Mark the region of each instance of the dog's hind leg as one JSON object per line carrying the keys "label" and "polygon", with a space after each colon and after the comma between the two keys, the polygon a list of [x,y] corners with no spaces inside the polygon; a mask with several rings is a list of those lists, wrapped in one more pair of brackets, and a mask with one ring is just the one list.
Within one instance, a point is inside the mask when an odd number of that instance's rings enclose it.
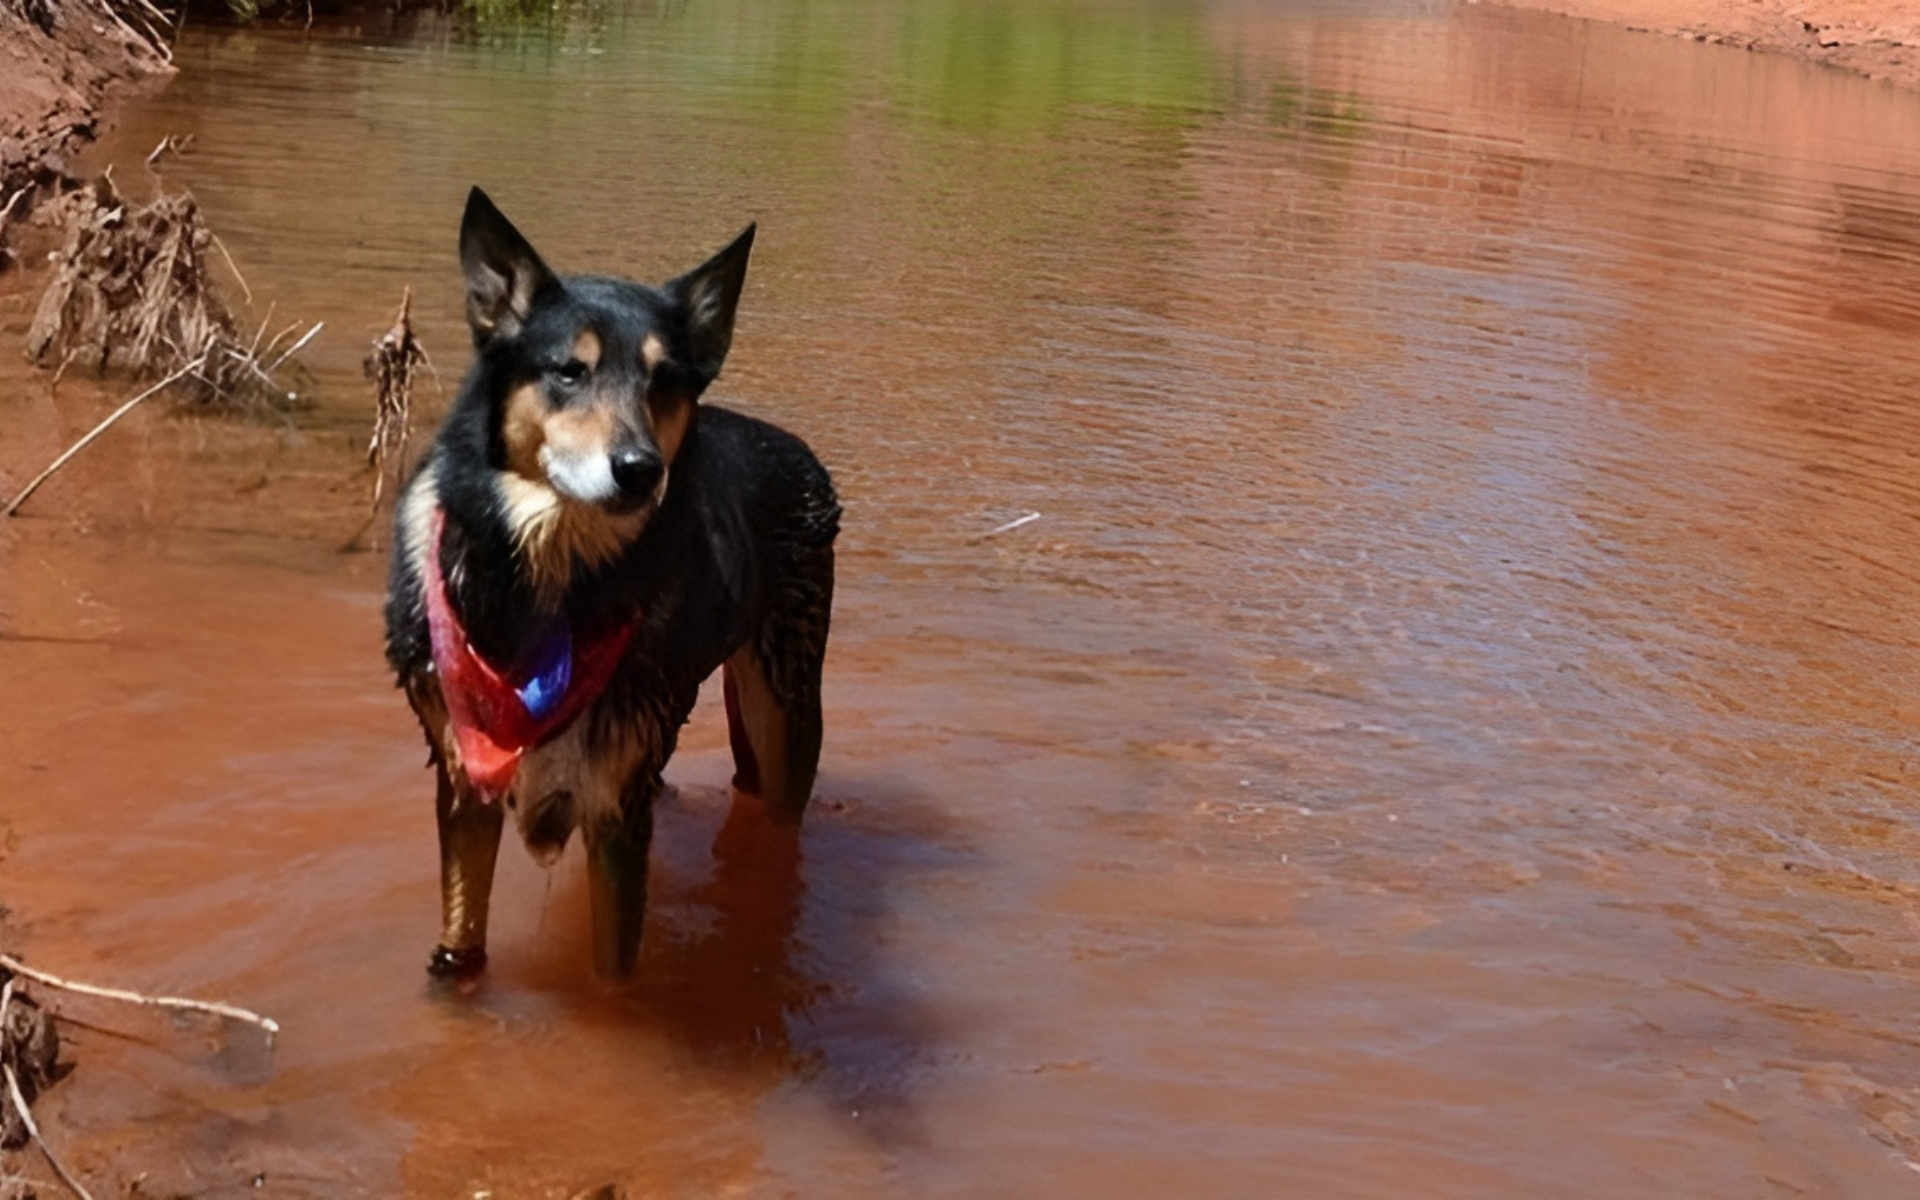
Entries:
{"label": "dog's hind leg", "polygon": [[782,591],[783,608],[776,612],[758,635],[725,660],[723,678],[730,737],[736,763],[735,788],[761,796],[775,821],[798,823],[811,796],[822,742],[821,677],[829,621],[832,586],[832,555],[830,550],[808,556]]}
{"label": "dog's hind leg", "polygon": [[469,976],[484,968],[490,896],[503,822],[502,806],[483,802],[478,795],[455,786],[444,767],[438,767],[437,815],[441,855],[442,935],[429,961],[429,972],[440,977]]}
{"label": "dog's hind leg", "polygon": [[730,735],[736,766],[734,788],[763,797],[770,815],[781,821],[798,822],[811,793],[821,741],[821,726],[817,685],[808,697],[783,699],[777,695],[759,653],[750,644],[735,652],[724,664],[723,676]]}
{"label": "dog's hind leg", "polygon": [[732,785],[736,790],[759,795],[762,787],[759,765],[752,739],[747,730],[740,695],[741,682],[738,676],[751,669],[751,646],[742,648],[723,665],[723,691],[729,731],[729,740],[736,767]]}
{"label": "dog's hind leg", "polygon": [[646,771],[631,783],[621,799],[620,813],[606,821],[588,824],[585,832],[595,973],[609,980],[628,978],[636,964],[644,925],[648,868],[654,800],[661,784],[657,771]]}

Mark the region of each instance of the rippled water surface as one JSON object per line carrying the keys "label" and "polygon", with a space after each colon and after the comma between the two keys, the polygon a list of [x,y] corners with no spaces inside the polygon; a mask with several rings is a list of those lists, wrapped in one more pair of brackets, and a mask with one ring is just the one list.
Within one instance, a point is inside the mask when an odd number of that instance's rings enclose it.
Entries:
{"label": "rippled water surface", "polygon": [[[0,532],[0,778],[14,934],[37,963],[107,982],[223,997],[276,1015],[279,1045],[72,1001],[76,1070],[41,1106],[60,1145],[102,1191],[144,1172],[146,1194],[561,1196],[614,1180],[638,1196],[1899,1196],[1920,1182],[1920,842],[1912,798],[1920,554],[1920,97],[1785,60],[1473,6],[635,0],[520,18],[186,32],[178,80],[106,149],[127,188],[162,135],[195,135],[165,177],[194,191],[264,315],[328,322],[309,355],[320,399],[284,424],[140,417],[91,451]],[[663,278],[761,222],[739,337],[717,397],[801,431],[836,472],[847,505],[822,778],[796,875],[720,843],[730,769],[716,696],[706,697],[669,772],[641,982],[612,994],[590,982],[578,856],[546,875],[505,847],[490,978],[470,997],[432,995],[422,970],[437,921],[431,789],[417,732],[379,657],[380,556],[366,552],[362,353],[411,285],[422,334],[450,388],[467,355],[453,240],[467,186],[480,182],[559,266]],[[0,366],[0,481],[9,493],[125,390]],[[0,321],[23,327],[31,298],[9,292]]]}

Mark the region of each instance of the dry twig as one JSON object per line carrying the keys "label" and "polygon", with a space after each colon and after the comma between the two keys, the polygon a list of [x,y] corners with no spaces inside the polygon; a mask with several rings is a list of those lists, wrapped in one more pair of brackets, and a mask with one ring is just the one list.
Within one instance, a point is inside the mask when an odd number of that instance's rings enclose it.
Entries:
{"label": "dry twig", "polygon": [[185,135],[168,134],[158,143],[145,160],[147,166],[152,167],[163,154],[170,152],[180,154],[194,141],[195,135],[190,133]]}
{"label": "dry twig", "polygon": [[7,222],[16,204],[30,191],[30,184],[15,190],[0,207],[0,266],[4,266],[10,256],[5,247],[4,235]]}
{"label": "dry twig", "polygon": [[0,1147],[17,1148],[30,1140],[38,1143],[49,1164],[68,1187],[85,1200],[92,1200],[47,1144],[32,1115],[31,1102],[52,1081],[57,1046],[47,1016],[29,999],[23,996],[25,1022],[14,1021],[17,979],[10,974],[0,989],[0,1076],[4,1076],[5,1090],[0,1092]]}
{"label": "dry twig", "polygon": [[260,1028],[270,1037],[277,1035],[281,1027],[276,1021],[240,1007],[220,1002],[177,997],[147,995],[142,993],[67,980],[47,972],[28,967],[12,956],[0,952],[0,968],[47,986],[76,993],[138,1005],[206,1013],[252,1024]]}
{"label": "dry twig", "polygon": [[16,1075],[11,1065],[0,1063],[0,1072],[4,1073],[8,1093],[30,1137],[40,1148],[48,1163],[64,1184],[83,1200],[92,1200],[91,1195],[79,1181],[70,1173],[45,1140],[33,1119],[31,1110],[21,1092]]}
{"label": "dry twig", "polygon": [[404,472],[405,453],[410,431],[412,388],[416,369],[423,364],[431,370],[431,361],[415,336],[410,323],[411,287],[404,290],[402,302],[393,327],[374,342],[363,366],[367,379],[375,385],[376,417],[367,452],[367,463],[376,469],[371,506],[377,515],[388,475]]}
{"label": "dry twig", "polygon": [[5,222],[10,217],[14,207],[31,189],[32,185],[28,184],[17,189],[9,196],[4,205],[0,205],[0,231],[4,230]]}
{"label": "dry twig", "polygon": [[[5,1127],[5,1145],[18,1148],[30,1140],[37,1144],[60,1181],[82,1200],[92,1200],[90,1194],[53,1151],[33,1118],[31,1104],[58,1076],[56,1061],[59,1047],[49,1012],[16,990],[22,978],[69,992],[143,1006],[200,1012],[250,1023],[264,1030],[270,1041],[279,1031],[278,1023],[235,1005],[175,997],[156,996],[77,982],[29,967],[9,954],[0,953],[0,1071],[5,1087],[0,1093],[0,1127]],[[16,996],[21,1007],[19,1019],[15,1019]]]}
{"label": "dry twig", "polygon": [[242,289],[244,299],[248,305],[252,305],[253,299],[250,287],[222,241],[216,236],[211,236],[211,243],[220,253],[227,266]]}
{"label": "dry twig", "polygon": [[264,373],[270,376],[318,335],[324,327],[324,322],[316,322],[311,329],[290,347],[279,355],[271,364],[264,368]]}
{"label": "dry twig", "polygon": [[[206,362],[206,353],[202,352],[200,356],[126,402],[65,451],[20,491],[8,504],[4,515],[11,517],[38,488],[84,448],[143,401],[176,382],[198,371]],[[0,966],[9,965],[4,956],[0,956]]]}
{"label": "dry twig", "polygon": [[968,540],[976,543],[1003,533],[1009,532],[1041,519],[1042,514],[1036,511],[1031,511],[1026,514],[974,537]]}
{"label": "dry twig", "polygon": [[69,350],[55,370],[48,383],[48,393],[50,397],[56,395],[59,384],[78,353],[77,347]]}

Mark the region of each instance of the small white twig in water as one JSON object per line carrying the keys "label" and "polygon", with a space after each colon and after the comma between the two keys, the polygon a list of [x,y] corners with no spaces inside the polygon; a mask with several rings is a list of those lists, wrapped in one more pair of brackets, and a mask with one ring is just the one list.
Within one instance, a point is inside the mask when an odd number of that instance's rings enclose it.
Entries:
{"label": "small white twig in water", "polygon": [[241,286],[246,303],[252,305],[253,297],[247,282],[222,241],[216,236],[210,234],[211,241],[222,257],[235,279]]}
{"label": "small white twig in water", "polygon": [[91,1195],[79,1181],[71,1174],[45,1141],[33,1118],[31,1111],[19,1087],[12,1065],[0,1064],[10,1098],[30,1137],[40,1148],[48,1163],[64,1184],[83,1200],[92,1200]]}
{"label": "small white twig in water", "polygon": [[91,996],[145,1006],[153,1006],[206,1013],[250,1023],[262,1029],[271,1037],[279,1033],[280,1027],[276,1021],[243,1008],[220,1002],[175,997],[151,996],[127,990],[111,988],[71,981],[29,967],[9,955],[0,954],[0,968],[51,987]]}
{"label": "small white twig in water", "polygon": [[4,205],[0,207],[0,226],[4,226],[5,221],[10,215],[16,203],[28,193],[30,186],[22,186],[11,194]]}
{"label": "small white twig in water", "polygon": [[324,321],[315,324],[309,331],[290,347],[278,356],[272,364],[265,368],[265,373],[270,375],[310,342],[324,327]]}
{"label": "small white twig in water", "polygon": [[194,139],[193,133],[183,136],[170,134],[164,137],[147,157],[145,161],[147,166],[151,168],[164,153],[172,152],[179,155]]}
{"label": "small white twig in water", "polygon": [[982,538],[995,536],[1019,528],[1037,520],[1041,519],[1042,513],[1034,511],[1005,523],[979,536]]}
{"label": "small white twig in water", "polygon": [[5,514],[10,517],[16,514],[21,505],[49,478],[90,443],[144,400],[197,371],[207,361],[204,353],[191,362],[127,401],[80,439],[30,482],[14,497],[5,509]]}

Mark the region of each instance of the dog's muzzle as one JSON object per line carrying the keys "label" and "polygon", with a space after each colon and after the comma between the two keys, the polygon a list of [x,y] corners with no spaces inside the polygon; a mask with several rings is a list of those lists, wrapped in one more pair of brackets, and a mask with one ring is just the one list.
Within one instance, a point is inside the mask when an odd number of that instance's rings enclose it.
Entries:
{"label": "dog's muzzle", "polygon": [[667,468],[658,453],[650,448],[621,449],[610,454],[578,453],[558,449],[550,444],[540,449],[540,462],[551,486],[565,498],[619,513],[633,512],[657,501]]}

